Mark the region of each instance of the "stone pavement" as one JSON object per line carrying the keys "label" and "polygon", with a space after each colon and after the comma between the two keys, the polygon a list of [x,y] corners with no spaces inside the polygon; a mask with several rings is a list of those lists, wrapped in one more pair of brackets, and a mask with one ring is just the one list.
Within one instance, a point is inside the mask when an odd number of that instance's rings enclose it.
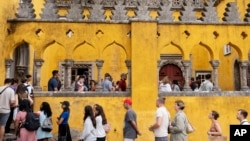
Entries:
{"label": "stone pavement", "polygon": [[[4,140],[2,141],[16,141],[16,137],[14,133],[14,129],[13,131],[12,129],[10,134],[5,134]],[[72,141],[78,141],[79,140],[79,136],[81,133],[82,132],[77,130],[71,129],[71,131]],[[54,133],[53,138],[49,139],[49,141],[57,141],[57,134],[55,134]]]}

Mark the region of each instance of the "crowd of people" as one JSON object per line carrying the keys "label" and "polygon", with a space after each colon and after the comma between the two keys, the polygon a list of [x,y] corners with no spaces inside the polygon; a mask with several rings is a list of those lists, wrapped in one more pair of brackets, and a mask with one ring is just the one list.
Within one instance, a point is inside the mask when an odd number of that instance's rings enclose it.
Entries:
{"label": "crowd of people", "polygon": [[[213,84],[211,79],[211,75],[210,74],[206,74],[208,75],[205,75],[205,80],[201,81],[201,78],[197,76],[195,81],[193,77],[192,77],[189,85],[192,90],[196,92],[201,91],[207,92],[212,91],[213,91]],[[183,89],[183,85],[180,81],[176,80],[171,81],[168,76],[166,76],[160,81],[159,82],[159,91],[162,92],[170,92],[174,91],[175,92],[182,91]]]}
{"label": "crowd of people", "polygon": [[[18,85],[18,81],[14,79],[5,79],[4,86],[0,87],[0,140],[3,140],[4,134],[9,132],[9,121],[14,123],[17,139],[19,141],[48,141],[52,136],[51,132],[43,130],[40,126],[37,130],[33,131],[28,130],[22,126],[27,119],[26,115],[30,112],[32,112],[33,101],[31,96],[32,94],[32,88],[27,78],[32,76],[27,75],[27,77],[21,80],[22,83]],[[184,111],[185,105],[182,100],[176,100],[174,106],[176,113],[171,122],[170,118],[170,114],[165,106],[165,98],[158,98],[156,101],[157,110],[156,111],[154,123],[147,130],[152,131],[155,137],[155,141],[167,141],[170,133],[170,141],[187,141],[187,129],[188,119]],[[84,108],[83,127],[81,135],[79,136],[79,140],[90,141],[106,141],[106,133],[110,130],[110,126],[105,115],[103,107],[98,104],[92,106],[87,104]],[[125,141],[134,141],[141,133],[138,127],[138,122],[136,113],[132,108],[132,101],[129,97],[123,100],[123,105],[126,110],[124,118],[123,137]],[[57,117],[58,131],[58,140],[63,140],[70,141],[72,140],[71,136],[69,123],[70,115],[70,103],[66,101],[61,102],[62,113]],[[219,113],[213,110],[212,110],[208,117],[211,121],[211,126],[207,133],[210,136],[222,136],[222,128],[217,120],[219,117]],[[47,118],[52,118],[52,111],[48,102],[42,102],[39,111],[35,112],[39,119],[39,123],[42,125]],[[236,116],[241,125],[250,125],[247,120],[248,112],[243,109],[239,109]],[[11,116],[11,110],[13,113]],[[31,87],[29,90],[28,87]]]}
{"label": "crowd of people", "polygon": [[[120,91],[126,91],[127,87],[126,81],[127,79],[127,73],[123,73],[119,76],[121,77],[119,81],[113,81],[113,80],[112,76],[108,73],[105,73],[104,78],[105,79],[101,79],[101,84],[102,90],[103,92]],[[98,83],[94,80],[87,81],[88,79],[86,75],[84,74],[82,75],[77,75],[75,78],[75,79],[71,85],[72,89],[72,91],[80,92],[87,91],[96,91],[97,85]],[[59,72],[58,70],[53,70],[52,73],[52,77],[49,79],[48,84],[48,91],[52,91],[56,92],[61,90],[62,88],[62,84],[60,79]]]}

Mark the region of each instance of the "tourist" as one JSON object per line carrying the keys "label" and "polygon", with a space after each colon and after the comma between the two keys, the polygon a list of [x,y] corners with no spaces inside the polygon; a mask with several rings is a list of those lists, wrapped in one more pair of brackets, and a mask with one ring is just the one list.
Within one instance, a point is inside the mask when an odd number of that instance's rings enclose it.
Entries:
{"label": "tourist", "polygon": [[209,116],[208,116],[211,121],[211,126],[208,132],[206,133],[210,136],[221,136],[222,134],[221,126],[220,125],[218,121],[217,120],[219,117],[219,113],[216,111],[212,110],[209,114]]}
{"label": "tourist", "polygon": [[[49,103],[46,102],[42,102],[41,106],[40,107],[39,115],[40,125],[43,125],[44,120],[47,118],[52,118],[52,113]],[[52,138],[52,136],[51,132],[45,131],[43,131],[41,127],[39,127],[36,133],[37,140],[40,141],[47,141],[50,139],[48,138]]]}
{"label": "tourist", "polygon": [[202,82],[200,86],[199,91],[203,91],[208,92],[213,91],[213,83],[211,81],[211,76],[212,75],[208,74],[204,77],[207,79],[203,82]]}
{"label": "tourist", "polygon": [[105,92],[109,92],[113,90],[111,79],[111,76],[107,73],[105,73],[105,78],[102,84],[103,90]]}
{"label": "tourist", "polygon": [[61,140],[72,141],[71,137],[70,128],[68,122],[70,115],[70,108],[69,110],[70,103],[67,101],[62,101],[64,102],[59,102],[61,103],[61,107],[63,110],[63,111],[59,117],[56,119],[58,119],[57,123],[59,127],[58,132],[58,139],[59,141]]}
{"label": "tourist", "polygon": [[139,131],[137,124],[137,117],[135,112],[132,108],[132,100],[129,98],[127,98],[123,100],[124,104],[123,104],[125,109],[127,110],[125,115],[124,122],[123,135],[124,141],[135,141],[135,140],[137,137],[137,135],[141,135],[141,133]]}
{"label": "tourist", "polygon": [[156,112],[155,123],[149,127],[149,130],[154,132],[155,140],[156,141],[167,141],[168,137],[168,130],[170,119],[170,115],[164,104],[165,104],[165,98],[158,98],[156,101],[157,110]]}
{"label": "tourist", "polygon": [[96,119],[95,119],[93,110],[91,106],[90,105],[86,105],[88,106],[85,106],[84,111],[84,126],[82,134],[80,138],[80,140],[87,141],[95,141],[97,140],[96,133]]}
{"label": "tourist", "polygon": [[78,80],[75,84],[75,91],[79,92],[88,91],[88,89],[85,84],[84,81],[85,81],[85,77],[84,76],[80,76]]}
{"label": "tourist", "polygon": [[250,124],[247,119],[248,113],[247,111],[243,109],[239,109],[236,116],[239,121],[240,121],[240,125],[250,125]]}
{"label": "tourist", "polygon": [[173,80],[172,89],[172,91],[180,91],[180,88],[177,80]]}
{"label": "tourist", "polygon": [[187,141],[187,133],[186,129],[187,127],[187,123],[188,121],[186,116],[183,110],[184,110],[185,106],[183,101],[182,100],[179,100],[175,101],[175,108],[176,114],[169,128],[171,133],[170,140],[171,141]]}
{"label": "tourist", "polygon": [[106,141],[106,135],[104,126],[107,124],[107,120],[103,109],[102,106],[101,106],[97,104],[94,105],[94,109],[96,124],[96,133],[97,141]]}
{"label": "tourist", "polygon": [[15,127],[17,135],[17,140],[20,141],[34,141],[38,140],[36,138],[36,131],[30,131],[25,128],[21,127],[24,122],[25,122],[27,113],[30,112],[31,112],[30,104],[29,100],[25,99],[26,100],[19,101],[19,110],[16,117],[15,122]]}
{"label": "tourist", "polygon": [[0,141],[2,141],[4,136],[5,130],[5,126],[9,117],[11,109],[11,105],[12,107],[15,103],[15,93],[13,89],[11,87],[10,89],[11,82],[12,84],[12,79],[8,79],[7,77],[4,82],[4,86],[1,86],[0,89],[0,120]]}
{"label": "tourist", "polygon": [[58,77],[59,79],[59,74],[58,70],[53,70],[52,73],[53,77],[52,75],[52,79],[51,77],[50,80],[48,82],[48,91],[52,91],[56,92],[59,91],[58,87],[59,89],[59,84]]}
{"label": "tourist", "polygon": [[167,77],[169,76],[165,76],[162,81],[161,81],[159,86],[160,88],[160,92],[171,92],[172,91],[169,78]]}
{"label": "tourist", "polygon": [[127,73],[122,73],[120,76],[121,78],[118,85],[119,87],[119,91],[126,91],[127,86],[126,81],[127,77]]}

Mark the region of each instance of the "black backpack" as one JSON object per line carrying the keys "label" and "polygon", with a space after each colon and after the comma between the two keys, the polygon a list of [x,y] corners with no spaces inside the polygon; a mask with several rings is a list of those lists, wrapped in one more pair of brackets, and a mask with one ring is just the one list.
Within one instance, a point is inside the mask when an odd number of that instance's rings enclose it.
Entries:
{"label": "black backpack", "polygon": [[36,114],[32,112],[27,112],[26,119],[24,123],[23,122],[23,127],[27,129],[29,131],[36,131],[40,126],[39,116]]}

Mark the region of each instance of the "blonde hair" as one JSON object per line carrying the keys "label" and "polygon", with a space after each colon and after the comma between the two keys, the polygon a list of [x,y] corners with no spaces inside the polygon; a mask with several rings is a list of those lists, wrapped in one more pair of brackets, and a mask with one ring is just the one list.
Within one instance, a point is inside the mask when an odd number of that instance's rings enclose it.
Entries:
{"label": "blonde hair", "polygon": [[167,76],[166,76],[162,79],[162,83],[165,84],[170,83],[169,77]]}

